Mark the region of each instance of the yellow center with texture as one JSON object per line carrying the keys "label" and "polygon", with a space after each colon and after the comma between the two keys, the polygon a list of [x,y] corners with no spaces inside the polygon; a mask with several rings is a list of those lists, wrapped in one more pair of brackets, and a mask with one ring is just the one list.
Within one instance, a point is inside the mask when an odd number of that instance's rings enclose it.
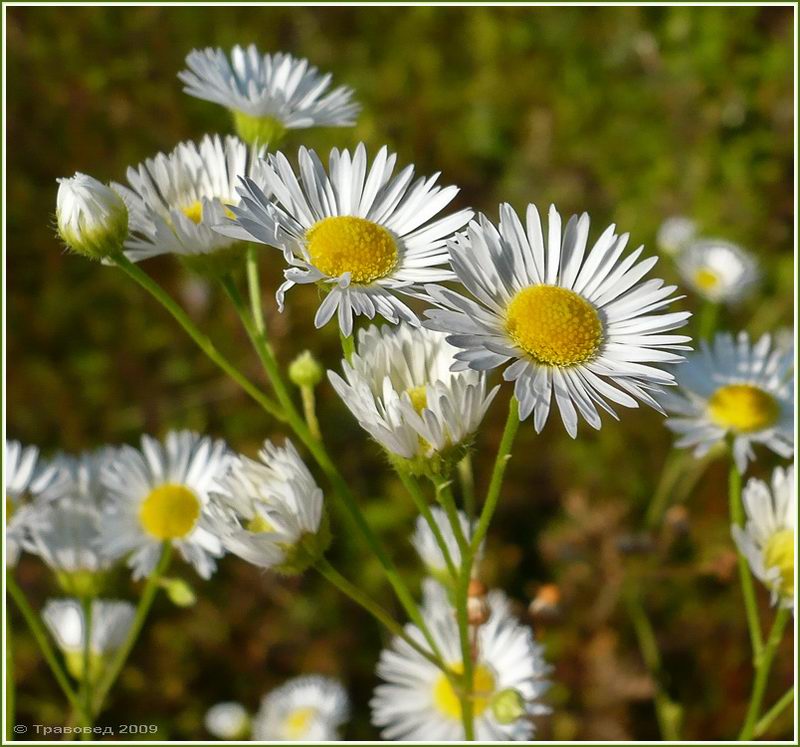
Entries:
{"label": "yellow center with texture", "polygon": [[595,357],[603,340],[603,329],[601,320],[595,307],[578,294],[565,288],[547,285],[535,285],[519,290],[506,307],[506,330],[514,343],[539,363],[551,366],[566,367],[583,363]]}
{"label": "yellow center with texture", "polygon": [[309,229],[306,234],[307,246],[311,261],[316,268],[330,277],[338,277],[349,271],[352,283],[367,284],[386,276],[397,266],[398,256],[397,244],[388,230],[372,221],[352,216],[336,216],[322,219]]}
{"label": "yellow center with texture", "polygon": [[724,428],[740,433],[754,432],[771,426],[777,419],[779,412],[779,407],[773,396],[755,386],[744,384],[734,384],[721,387],[710,397],[708,404],[708,413],[712,421]]}
{"label": "yellow center with texture", "polygon": [[418,414],[427,407],[427,385],[421,385],[419,386],[413,387],[406,390],[412,405]]}
{"label": "yellow center with texture", "polygon": [[[484,665],[477,665],[473,671],[473,692],[471,699],[473,706],[473,715],[478,718],[489,706],[495,687],[495,678],[492,672]],[[436,708],[444,715],[453,719],[460,720],[462,716],[461,702],[452,685],[445,675],[440,673],[433,687],[433,698]],[[463,671],[462,663],[458,662],[451,665],[450,669],[459,674]]]}
{"label": "yellow center with texture", "polygon": [[780,594],[791,599],[794,595],[794,559],[795,535],[793,529],[784,529],[775,533],[768,539],[763,551],[763,563],[766,568],[777,568],[780,573]]}
{"label": "yellow center with texture", "polygon": [[139,512],[139,518],[143,529],[151,536],[159,540],[177,539],[186,536],[194,527],[200,514],[201,504],[195,493],[185,485],[167,484],[158,487],[151,491],[142,503]]}

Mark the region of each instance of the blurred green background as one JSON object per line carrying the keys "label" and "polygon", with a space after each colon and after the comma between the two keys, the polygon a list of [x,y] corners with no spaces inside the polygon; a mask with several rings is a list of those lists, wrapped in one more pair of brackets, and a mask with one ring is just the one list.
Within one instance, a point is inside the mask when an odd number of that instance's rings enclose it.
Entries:
{"label": "blurred green background", "polygon": [[[792,16],[789,8],[599,8],[7,7],[7,392],[9,437],[70,452],[180,427],[208,431],[249,453],[281,431],[207,361],[155,303],[117,272],[64,253],[52,230],[57,177],[83,170],[103,180],[124,180],[125,167],[185,139],[231,127],[224,109],[183,95],[176,75],[192,47],[255,43],[263,50],[300,54],[355,89],[364,109],[356,128],[293,132],[285,148],[388,144],[424,175],[439,170],[462,189],[457,201],[496,216],[498,202],[556,204],[562,212],[590,211],[594,237],[612,220],[654,251],[656,231],[663,218],[679,212],[697,219],[703,231],[741,243],[759,256],[765,278],[755,299],[723,317],[724,326],[758,333],[792,324],[792,131]],[[663,684],[685,708],[684,739],[727,739],[742,722],[750,681],[749,652],[727,525],[724,464],[712,464],[687,502],[656,533],[642,535],[643,517],[671,445],[658,414],[642,410],[571,441],[553,418],[540,438],[523,426],[490,539],[483,575],[518,599],[522,616],[542,583],[558,583],[562,601],[558,620],[532,620],[554,666],[553,717],[541,724],[541,739],[652,739],[660,736],[652,703],[653,688],[620,596],[624,575],[641,577],[663,657]],[[315,575],[284,581],[228,557],[210,583],[196,581],[197,607],[181,611],[161,599],[100,724],[158,723],[160,739],[203,739],[202,714],[217,700],[239,700],[254,710],[262,693],[299,673],[319,671],[343,678],[356,707],[346,738],[375,738],[366,705],[375,682],[373,671],[383,637],[374,623]],[[325,384],[319,394],[322,423],[343,470],[409,577],[419,573],[407,539],[414,518],[410,502],[384,468],[382,460]],[[284,363],[307,346],[332,367],[339,362],[336,330],[313,331],[314,289],[293,290],[286,313],[278,316],[272,296],[283,268],[279,253],[264,249],[262,268],[270,333]],[[166,257],[146,265],[240,365],[258,379],[258,364],[219,293]],[[63,722],[63,704],[32,644],[20,631],[17,657],[19,722]],[[393,605],[376,563],[339,525],[331,555],[343,572]],[[504,400],[497,400],[480,435],[476,469],[481,489],[504,418]],[[37,605],[55,591],[37,560],[26,558],[17,573]],[[793,654],[787,643],[773,676],[768,703],[791,683]],[[766,475],[775,461],[762,452],[753,473]],[[770,732],[775,738],[791,736],[788,715]],[[671,260],[664,258],[655,271],[677,281]],[[765,621],[771,618],[765,594],[759,589]],[[131,594],[129,582],[121,578],[117,594]],[[679,304],[697,310],[695,297]]]}

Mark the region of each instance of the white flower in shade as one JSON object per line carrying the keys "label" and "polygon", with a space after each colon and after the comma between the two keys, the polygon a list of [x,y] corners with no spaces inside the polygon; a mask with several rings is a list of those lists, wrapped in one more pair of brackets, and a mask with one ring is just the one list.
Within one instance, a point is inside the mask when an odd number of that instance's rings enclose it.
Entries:
{"label": "white flower in shade", "polygon": [[497,386],[487,394],[485,375],[475,371],[451,372],[455,350],[448,344],[443,334],[401,323],[396,327],[371,327],[358,331],[358,351],[349,362],[343,360],[344,379],[334,372],[329,372],[329,378],[336,391],[364,429],[390,453],[401,458],[427,460],[443,454],[453,447],[466,446],[477,429],[497,391]]}
{"label": "white flower in shade", "polygon": [[[488,596],[490,616],[487,622],[475,629],[476,658],[473,663],[472,701],[476,741],[530,740],[534,730],[531,717],[550,712],[539,700],[550,684],[544,679],[549,672],[541,646],[535,642],[532,632],[514,617],[504,594],[491,591]],[[371,701],[373,723],[382,729],[383,739],[410,741],[455,741],[464,739],[461,704],[452,684],[439,669],[402,639],[396,637],[381,655],[376,674],[386,683],[378,686]],[[439,584],[427,582],[425,586],[425,605],[423,611],[428,625],[450,669],[457,673],[463,672],[459,634],[455,614]],[[406,632],[424,648],[427,644],[417,626],[407,625]]]}
{"label": "white flower in shade", "polygon": [[205,714],[204,723],[208,732],[219,739],[224,740],[237,740],[246,738],[250,728],[250,717],[244,706],[237,702],[221,702],[211,707]]}
{"label": "white flower in shade", "polygon": [[126,557],[136,579],[149,575],[157,564],[164,543],[171,543],[203,578],[209,578],[215,569],[215,559],[224,553],[219,539],[201,525],[200,519],[206,510],[210,488],[226,469],[231,456],[224,442],[186,431],[169,433],[163,443],[148,436],[141,436],[141,451],[129,446],[120,446],[114,459],[103,471],[102,480],[110,498],[101,518],[100,551],[108,558]]}
{"label": "white flower in shade", "polygon": [[719,239],[702,239],[689,244],[681,254],[678,260],[678,268],[686,284],[706,299],[719,303],[734,303],[743,299],[753,290],[759,278],[757,262],[751,255],[733,243]]}
{"label": "white flower in shade", "polygon": [[57,179],[59,184],[56,213],[59,235],[71,250],[94,259],[102,259],[119,253],[128,235],[128,210],[123,200],[117,192],[90,176],[77,172],[73,177]]}
{"label": "white flower in shade", "polygon": [[514,361],[503,373],[504,380],[514,381],[521,420],[533,415],[536,432],[542,431],[554,398],[567,432],[576,437],[579,413],[594,429],[602,427],[598,407],[617,417],[608,401],[627,407],[638,407],[637,399],[661,411],[652,394],[674,382],[674,376],[659,365],[683,360],[671,350],[684,350],[689,337],[667,333],[685,324],[689,312],[663,313],[663,309],[674,300],[675,286],[665,286],[661,279],[642,280],[657,260],[652,258],[638,262],[643,247],[621,259],[629,235],[616,236],[613,225],[604,231],[587,255],[589,215],[572,216],[563,231],[560,214],[551,206],[545,234],[536,207],[529,204],[525,228],[509,204],[501,205],[498,229],[484,215],[469,224],[468,230],[448,243],[453,270],[475,300],[443,287],[426,286],[431,299],[442,308],[427,311],[427,326],[448,333],[448,341],[461,350],[455,354],[457,370],[469,368],[483,371]]}
{"label": "white flower in shade", "polygon": [[232,112],[237,131],[244,140],[266,142],[281,137],[285,130],[321,126],[346,126],[354,124],[360,108],[352,99],[353,93],[349,87],[338,87],[330,90],[332,74],[322,74],[305,59],[299,59],[285,53],[261,54],[253,44],[246,48],[237,45],[231,50],[230,59],[222,49],[192,50],[186,57],[187,69],[177,75],[185,85],[184,91],[192,96],[224,106]]}
{"label": "white flower in shade", "polygon": [[253,720],[252,738],[256,741],[305,741],[309,742],[336,741],[340,739],[339,730],[349,716],[349,704],[346,690],[337,680],[319,675],[308,675],[293,679],[265,696],[262,700],[260,708]]}
{"label": "white flower in shade", "polygon": [[794,467],[786,469],[777,468],[773,471],[771,488],[763,481],[753,478],[748,481],[743,492],[743,501],[747,519],[745,527],[732,526],[733,537],[741,553],[746,557],[754,575],[771,591],[773,604],[778,601],[785,607],[794,608],[794,564],[797,511],[797,495],[794,479]]}
{"label": "white flower in shade", "polygon": [[656,242],[659,248],[665,253],[672,256],[678,256],[683,250],[697,235],[697,224],[692,220],[684,216],[673,216],[665,220],[661,225],[657,233]]}
{"label": "white flower in shade", "polygon": [[[430,574],[439,580],[445,580],[452,583],[445,557],[432,529],[424,517],[418,516],[411,540],[414,547]],[[449,555],[456,568],[460,567],[461,555],[457,540],[445,511],[438,507],[431,507],[431,514],[448,550]],[[461,530],[467,541],[471,541],[473,530],[468,518],[463,512],[458,511],[458,518]]]}
{"label": "white flower in shade", "polygon": [[754,458],[753,445],[759,442],[786,459],[792,456],[794,445],[793,427],[794,417],[793,356],[791,352],[773,348],[770,335],[764,335],[752,346],[746,333],[742,332],[735,338],[730,333],[717,333],[711,346],[703,340],[698,352],[690,356],[685,364],[678,369],[677,380],[679,391],[662,395],[662,403],[670,413],[666,425],[679,436],[676,447],[694,447],[694,455],[700,458],[729,435],[733,441],[733,453],[739,471],[744,472],[749,460]]}
{"label": "white flower in shade", "polygon": [[39,449],[34,446],[23,447],[19,441],[5,441],[3,468],[5,486],[6,550],[6,564],[10,567],[15,566],[31,526],[39,521],[39,514],[28,499],[41,493],[62,478],[56,466],[44,464],[39,460]]}
{"label": "white flower in shade", "polygon": [[284,272],[286,279],[277,292],[279,307],[283,309],[285,291],[297,284],[318,283],[327,294],[316,314],[315,325],[322,328],[338,310],[339,327],[346,336],[352,333],[353,314],[373,318],[376,313],[394,323],[401,319],[418,325],[416,314],[396,294],[420,295],[423,283],[452,279],[445,239],[466,224],[472,213],[466,209],[432,220],[455,198],[458,188],[435,186],[439,174],[413,182],[414,168],[410,165],[393,177],[396,156],[382,147],[368,169],[365,145],[359,144],[355,152],[331,150],[328,173],[314,150],[299,149],[299,179],[283,153],[269,154],[263,182],[273,194],[270,198],[253,179],[244,179],[240,188],[242,203],[232,208],[237,220],[218,229],[238,239],[253,240],[281,248],[290,267]]}
{"label": "white flower in shade", "polygon": [[[89,641],[90,647],[89,670],[92,679],[96,679],[103,669],[104,659],[122,646],[130,630],[135,614],[135,606],[127,601],[97,600],[91,601],[91,617],[89,623]],[[42,613],[43,620],[65,656],[67,668],[79,680],[84,669],[83,652],[86,634],[86,621],[81,603],[76,599],[52,599],[47,601]]]}
{"label": "white flower in shade", "polygon": [[234,185],[238,176],[258,176],[261,150],[253,150],[236,138],[206,135],[199,144],[189,141],[181,143],[168,155],[161,153],[126,171],[130,187],[115,185],[124,198],[129,208],[131,234],[125,245],[127,257],[133,261],[139,261],[167,253],[177,254],[193,268],[203,268],[209,261],[208,255],[215,255],[220,260],[227,255],[218,255],[226,250],[235,250],[237,242],[214,231],[212,227],[231,215],[230,206],[240,202]]}
{"label": "white flower in shade", "polygon": [[267,440],[259,454],[260,462],[241,456],[233,461],[226,475],[217,481],[205,525],[220,538],[228,551],[255,565],[285,573],[299,573],[315,562],[327,546],[330,537],[323,509],[323,494],[291,442],[287,440],[281,449]]}

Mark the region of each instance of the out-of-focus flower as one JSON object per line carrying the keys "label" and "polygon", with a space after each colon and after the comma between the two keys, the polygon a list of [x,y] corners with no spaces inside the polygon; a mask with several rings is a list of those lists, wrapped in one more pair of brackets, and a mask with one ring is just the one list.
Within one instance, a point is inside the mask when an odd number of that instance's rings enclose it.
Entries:
{"label": "out-of-focus flower", "polygon": [[666,254],[677,257],[683,250],[697,235],[697,224],[692,220],[684,216],[674,216],[666,219],[661,225],[657,234],[656,241],[658,248]]}
{"label": "out-of-focus flower", "polygon": [[760,442],[784,458],[792,456],[794,441],[793,431],[794,401],[792,376],[793,366],[792,354],[773,348],[770,335],[764,335],[753,345],[744,331],[736,337],[728,333],[717,333],[711,345],[702,340],[699,351],[688,357],[687,362],[678,368],[677,379],[679,390],[662,395],[662,402],[670,414],[666,426],[679,435],[676,447],[694,447],[694,456],[700,458],[729,435],[733,438],[733,452],[739,472],[744,472],[749,460],[754,458],[753,445]]}
{"label": "out-of-focus flower", "polygon": [[747,520],[745,527],[732,525],[732,533],[739,550],[746,558],[754,575],[771,591],[773,604],[779,601],[782,606],[794,609],[794,562],[797,510],[797,497],[794,484],[794,467],[786,469],[777,468],[773,471],[771,488],[763,481],[751,477],[743,490],[743,499]]}
{"label": "out-of-focus flower", "polygon": [[262,184],[247,178],[242,181],[240,205],[231,208],[237,219],[217,229],[237,239],[250,240],[282,248],[288,267],[276,297],[282,311],[285,292],[297,284],[318,284],[327,294],[316,313],[315,325],[322,328],[338,310],[339,327],[346,336],[351,335],[354,314],[372,318],[378,313],[393,324],[402,319],[418,326],[417,316],[398,295],[420,296],[423,283],[452,279],[445,239],[466,224],[473,213],[466,209],[432,220],[455,198],[458,188],[434,186],[439,174],[412,182],[415,167],[409,166],[393,177],[396,155],[382,147],[368,169],[365,146],[360,143],[354,152],[331,150],[328,173],[314,150],[299,149],[299,179],[283,153],[269,154]]}
{"label": "out-of-focus flower", "polygon": [[100,551],[110,558],[126,557],[136,579],[149,575],[155,568],[165,543],[169,543],[178,550],[186,561],[192,564],[201,577],[209,579],[215,568],[215,559],[224,553],[220,540],[200,524],[200,520],[206,509],[210,489],[226,470],[230,457],[226,443],[186,431],[168,433],[163,443],[148,436],[141,436],[141,451],[130,446],[123,446],[118,449],[114,459],[102,472],[102,482],[110,497],[101,517]]}
{"label": "out-of-focus flower", "polygon": [[208,732],[219,739],[224,740],[241,740],[247,738],[250,730],[250,717],[244,706],[237,702],[221,702],[211,707],[205,714],[204,723]]}
{"label": "out-of-focus flower", "polygon": [[548,621],[556,619],[561,615],[561,593],[558,585],[550,583],[551,584],[543,584],[538,590],[528,609],[530,615],[537,621]]}
{"label": "out-of-focus flower", "polygon": [[[481,741],[529,740],[534,732],[531,716],[547,713],[549,709],[539,701],[549,684],[544,678],[549,674],[541,646],[535,642],[532,632],[512,615],[503,593],[489,592],[490,617],[485,624],[475,629],[477,656],[473,666],[472,700],[476,740]],[[402,639],[396,637],[381,655],[376,674],[386,682],[378,686],[371,701],[373,723],[381,729],[385,740],[455,741],[463,739],[461,702],[452,684],[440,670]],[[437,583],[425,585],[425,619],[451,670],[458,674],[462,671],[460,642],[455,613]],[[516,718],[512,718],[509,690],[517,691],[521,709]],[[424,636],[416,626],[408,625],[405,631],[422,646],[426,646]]]}
{"label": "out-of-focus flower", "polygon": [[128,234],[128,210],[121,196],[112,189],[87,174],[76,173],[72,178],[59,178],[56,214],[59,233],[62,239],[71,250],[93,259],[104,259],[120,253]]}
{"label": "out-of-focus flower", "polygon": [[244,48],[237,45],[231,50],[230,59],[221,48],[193,50],[186,57],[187,70],[181,71],[178,76],[185,85],[184,91],[192,96],[224,106],[231,111],[238,135],[247,142],[265,144],[279,140],[287,130],[320,126],[349,126],[354,124],[360,108],[352,99],[353,93],[350,88],[342,86],[329,90],[332,77],[330,73],[323,75],[305,59],[297,58],[285,53],[261,54],[254,45]]}
{"label": "out-of-focus flower", "polygon": [[674,350],[685,350],[689,337],[667,333],[686,324],[689,312],[660,313],[673,299],[674,288],[657,279],[640,282],[657,261],[655,257],[637,263],[642,247],[621,260],[629,235],[616,236],[613,225],[605,230],[586,257],[590,216],[572,216],[563,231],[560,213],[551,205],[545,238],[536,206],[528,205],[525,228],[509,204],[500,205],[500,222],[497,228],[483,215],[448,243],[453,268],[473,300],[445,287],[425,286],[432,300],[441,308],[427,311],[426,326],[448,333],[448,342],[462,350],[455,354],[457,369],[488,370],[514,361],[503,373],[504,380],[514,381],[521,420],[532,415],[536,432],[542,431],[554,399],[569,435],[576,437],[579,415],[597,430],[602,426],[597,407],[617,417],[608,401],[627,407],[638,407],[637,399],[661,411],[652,394],[674,382],[674,375],[659,366],[683,360]]}
{"label": "out-of-focus flower", "polygon": [[233,461],[227,474],[217,481],[218,485],[213,494],[206,526],[220,538],[228,551],[255,565],[288,574],[300,573],[317,561],[330,542],[330,535],[323,507],[323,494],[291,442],[287,441],[283,448],[266,441],[257,462],[242,456]]}
{"label": "out-of-focus flower", "polygon": [[678,268],[686,284],[704,298],[717,303],[734,303],[743,299],[753,290],[759,278],[757,261],[748,253],[733,243],[719,239],[702,239],[693,242],[687,246],[678,259]]}
{"label": "out-of-focus flower", "polygon": [[[450,575],[443,552],[429,524],[423,517],[419,516],[416,522],[415,530],[412,536],[411,541],[427,570],[434,578],[447,584],[451,584],[454,580]],[[456,569],[460,568],[461,556],[459,546],[450,523],[444,510],[437,507],[431,507],[431,514],[448,550],[449,555]],[[473,529],[465,513],[458,510],[458,517],[461,529],[468,542],[471,541]]]}
{"label": "out-of-focus flower", "polygon": [[[93,600],[91,604],[91,617],[89,629],[89,678],[95,681],[101,673],[107,656],[121,647],[129,633],[135,614],[135,607],[130,602],[113,600]],[[79,600],[71,599],[48,599],[42,613],[43,620],[64,654],[68,670],[76,679],[81,680],[84,672],[84,663],[83,654],[86,632],[86,622],[83,609]]]}
{"label": "out-of-focus flower", "polygon": [[487,394],[484,374],[474,371],[451,372],[454,350],[446,341],[444,334],[402,324],[395,328],[372,326],[359,332],[357,354],[342,363],[345,379],[330,371],[329,378],[336,391],[364,429],[390,453],[406,460],[418,460],[420,470],[428,469],[428,460],[439,458],[452,462],[462,457],[464,449],[477,429],[497,391],[496,387]]}
{"label": "out-of-focus flower", "polygon": [[262,700],[259,710],[253,719],[252,738],[256,741],[306,741],[311,742],[336,741],[340,739],[339,729],[349,717],[349,701],[344,687],[335,679],[318,675],[308,675],[293,679],[266,695]]}

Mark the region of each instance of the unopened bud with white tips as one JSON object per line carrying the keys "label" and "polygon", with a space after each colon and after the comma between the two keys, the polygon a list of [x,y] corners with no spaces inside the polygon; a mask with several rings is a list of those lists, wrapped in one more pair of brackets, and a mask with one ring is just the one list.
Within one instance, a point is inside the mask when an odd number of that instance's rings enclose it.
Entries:
{"label": "unopened bud with white tips", "polygon": [[58,179],[59,184],[56,213],[59,234],[70,249],[93,259],[103,259],[120,253],[128,234],[128,210],[120,195],[110,188],[92,177],[78,172],[73,177]]}

